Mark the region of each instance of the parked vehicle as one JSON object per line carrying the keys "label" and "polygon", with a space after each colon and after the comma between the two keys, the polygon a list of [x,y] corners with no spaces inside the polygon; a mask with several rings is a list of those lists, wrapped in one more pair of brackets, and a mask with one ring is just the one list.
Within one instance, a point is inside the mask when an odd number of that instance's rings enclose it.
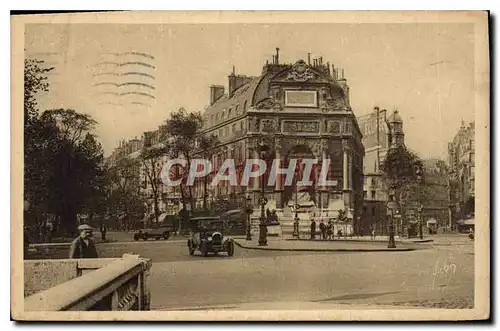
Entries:
{"label": "parked vehicle", "polygon": [[149,229],[141,229],[134,233],[134,240],[137,241],[141,239],[146,241],[147,240],[151,238],[158,240],[162,239],[167,240],[169,239],[170,235],[173,230],[172,226],[170,225],[163,224]]}
{"label": "parked vehicle", "polygon": [[190,223],[191,225],[191,230],[190,237],[187,242],[188,250],[190,255],[194,255],[195,251],[200,251],[201,255],[205,257],[210,253],[217,254],[220,252],[227,252],[227,256],[234,256],[234,240],[230,237],[225,235],[225,222],[218,217],[200,217],[198,218],[192,218]]}

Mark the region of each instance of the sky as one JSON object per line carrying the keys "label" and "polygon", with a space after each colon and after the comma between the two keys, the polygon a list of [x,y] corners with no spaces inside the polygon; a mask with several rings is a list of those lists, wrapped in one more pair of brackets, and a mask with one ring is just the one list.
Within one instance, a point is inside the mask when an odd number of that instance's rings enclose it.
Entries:
{"label": "sky", "polygon": [[[446,159],[448,142],[452,140],[463,119],[466,123],[474,120],[474,25],[465,23],[345,24],[162,24],[37,24],[25,25],[25,57],[40,59],[57,68],[49,77],[51,84],[50,91],[39,96],[40,109],[69,108],[92,115],[99,123],[96,132],[108,156],[121,140],[139,137],[145,131],[154,130],[168,118],[169,113],[183,107],[190,111],[202,111],[209,103],[209,86],[213,84],[227,85],[227,77],[234,65],[237,74],[259,76],[267,59],[271,62],[276,47],[280,47],[280,62],[293,63],[300,59],[306,60],[309,52],[313,58],[322,56],[324,63],[328,61],[344,71],[350,90],[351,105],[357,117],[366,114],[376,106],[389,111],[397,108],[404,121],[405,140],[408,147],[424,157]],[[103,66],[115,59],[110,53],[138,52],[150,54],[155,59],[147,58],[148,68],[143,67],[154,79],[144,77],[140,81],[155,88],[147,88],[151,97],[140,95],[116,97],[106,95],[106,102],[96,86],[96,74],[105,71]]]}

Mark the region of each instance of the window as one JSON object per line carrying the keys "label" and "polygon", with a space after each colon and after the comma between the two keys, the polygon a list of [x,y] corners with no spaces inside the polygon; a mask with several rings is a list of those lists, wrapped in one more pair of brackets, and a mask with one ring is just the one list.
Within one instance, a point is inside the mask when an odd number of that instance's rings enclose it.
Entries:
{"label": "window", "polygon": [[219,129],[218,132],[219,137],[223,138],[224,137],[223,132],[223,130],[221,129]]}
{"label": "window", "polygon": [[236,123],[232,124],[232,133],[234,134],[236,132],[237,128],[236,127]]}
{"label": "window", "polygon": [[238,116],[239,116],[239,105],[236,105],[235,110],[235,115]]}
{"label": "window", "polygon": [[363,198],[366,199],[367,199],[367,191],[363,191]]}
{"label": "window", "polygon": [[227,113],[227,117],[228,119],[231,118],[232,112],[232,108],[229,108],[228,112]]}
{"label": "window", "polygon": [[229,127],[227,126],[225,126],[224,131],[224,135],[225,137],[229,136]]}
{"label": "window", "polygon": [[242,131],[243,133],[244,129],[244,121],[240,121],[240,131]]}
{"label": "window", "polygon": [[247,109],[247,101],[244,102],[243,111],[245,112]]}
{"label": "window", "polygon": [[472,153],[469,153],[469,162],[472,162],[470,163],[474,162],[475,153],[474,152],[470,152]]}
{"label": "window", "polygon": [[376,192],[377,191],[373,190],[372,189],[371,194],[372,199],[376,199]]}

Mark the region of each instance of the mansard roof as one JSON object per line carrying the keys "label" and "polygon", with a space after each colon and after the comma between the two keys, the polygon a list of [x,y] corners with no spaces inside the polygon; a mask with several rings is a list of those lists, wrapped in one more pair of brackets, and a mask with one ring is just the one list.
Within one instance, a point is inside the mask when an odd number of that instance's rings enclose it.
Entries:
{"label": "mansard roof", "polygon": [[306,64],[302,59],[293,64],[269,64],[265,66],[262,74],[258,77],[250,77],[249,81],[236,89],[231,95],[227,93],[216,101],[206,109],[203,115],[207,118],[214,116],[224,117],[229,114],[223,114],[224,111],[231,112],[231,116],[237,116],[243,114],[249,108],[256,105],[261,101],[269,98],[269,89],[270,83],[285,84],[289,86],[313,83],[318,84],[329,84],[335,94],[341,96],[345,96],[344,90],[341,84],[345,84],[345,79],[341,78],[340,80],[330,74],[330,68],[324,65],[313,66]]}

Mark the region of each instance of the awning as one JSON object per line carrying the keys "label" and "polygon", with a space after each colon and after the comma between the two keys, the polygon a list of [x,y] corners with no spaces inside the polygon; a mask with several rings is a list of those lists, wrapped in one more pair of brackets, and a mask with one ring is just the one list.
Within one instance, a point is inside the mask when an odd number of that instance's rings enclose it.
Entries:
{"label": "awning", "polygon": [[464,220],[461,220],[457,222],[460,225],[475,225],[475,219],[468,219]]}
{"label": "awning", "polygon": [[233,215],[244,212],[244,210],[240,209],[237,209],[233,210],[227,211],[221,214],[221,217],[225,217]]}

